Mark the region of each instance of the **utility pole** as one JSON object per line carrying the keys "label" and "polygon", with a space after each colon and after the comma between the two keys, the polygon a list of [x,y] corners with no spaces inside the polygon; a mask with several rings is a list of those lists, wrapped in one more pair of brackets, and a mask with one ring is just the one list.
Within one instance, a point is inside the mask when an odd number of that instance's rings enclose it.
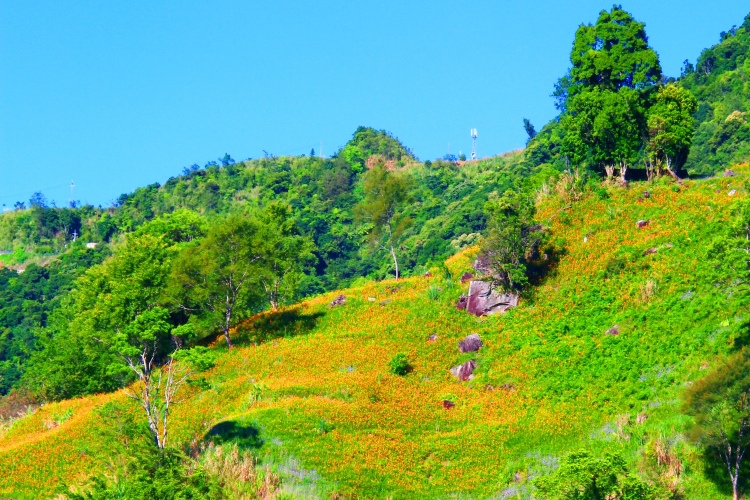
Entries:
{"label": "utility pole", "polygon": [[477,129],[473,127],[470,131],[470,135],[471,135],[473,141],[472,152],[471,154],[472,160],[476,160],[476,147],[477,133]]}
{"label": "utility pole", "polygon": [[73,181],[71,181],[70,186],[70,190],[69,207],[72,208],[73,208],[74,198],[74,189],[75,185],[74,185]]}

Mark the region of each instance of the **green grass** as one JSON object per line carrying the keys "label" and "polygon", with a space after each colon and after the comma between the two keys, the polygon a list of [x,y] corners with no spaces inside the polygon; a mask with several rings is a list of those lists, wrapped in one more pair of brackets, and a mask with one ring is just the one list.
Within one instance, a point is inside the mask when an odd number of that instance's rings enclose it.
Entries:
{"label": "green grass", "polygon": [[[556,268],[530,299],[501,317],[475,318],[455,309],[455,301],[467,288],[444,279],[442,270],[433,269],[433,277],[374,283],[325,295],[277,313],[265,313],[246,321],[234,334],[237,347],[229,351],[216,344],[217,364],[186,389],[188,400],[174,410],[173,446],[215,440],[246,446],[283,475],[291,490],[374,498],[530,498],[534,477],[550,471],[565,453],[582,448],[621,452],[632,469],[666,491],[669,484],[684,493],[684,498],[725,498],[725,485],[710,478],[700,454],[682,435],[690,421],[679,412],[681,390],[719,359],[747,340],[748,298],[716,286],[708,246],[730,218],[730,188],[741,190],[749,169],[740,166],[741,177],[688,182],[676,191],[670,183],[634,184],[628,189],[607,187],[607,196],[589,194],[567,210],[554,196],[540,202],[539,215],[564,251]],[[120,393],[49,405],[15,423],[0,439],[0,494],[24,498],[53,493],[62,483],[80,481],[112,459],[111,443],[99,436],[96,408],[111,400],[126,401]],[[656,446],[666,447],[683,465],[675,483],[655,457]],[[447,370],[469,359],[477,359],[476,378],[466,383],[457,382]],[[479,353],[459,354],[456,343],[470,333],[479,333],[485,345]],[[454,278],[471,267],[472,250],[449,259],[446,265]],[[412,368],[404,377],[390,373],[388,363],[398,352],[406,355]],[[42,423],[70,409],[69,417],[50,430]],[[329,302],[341,292],[347,296],[345,305],[329,308]],[[651,220],[646,228],[636,228],[639,219]],[[454,409],[443,409],[445,399],[455,402]],[[619,336],[604,333],[618,324]],[[651,191],[651,198],[639,200],[644,189]],[[643,255],[648,248],[659,248],[655,254]]]}

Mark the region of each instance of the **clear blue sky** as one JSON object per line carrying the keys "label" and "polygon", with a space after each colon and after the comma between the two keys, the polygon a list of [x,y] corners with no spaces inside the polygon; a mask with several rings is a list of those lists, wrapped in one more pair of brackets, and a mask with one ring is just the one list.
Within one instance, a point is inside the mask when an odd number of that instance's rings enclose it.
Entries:
{"label": "clear blue sky", "polygon": [[[62,206],[67,203],[71,179],[76,184],[75,199],[105,206],[122,193],[152,182],[163,182],[191,163],[203,164],[228,152],[237,160],[262,156],[264,150],[276,155],[307,154],[322,141],[326,157],[345,143],[359,124],[388,129],[423,159],[433,159],[448,152],[470,151],[469,128],[479,129],[478,154],[484,157],[524,146],[523,117],[529,117],[538,129],[556,114],[550,94],[555,81],[565,72],[576,26],[595,21],[599,10],[611,7],[611,2],[577,1],[331,1],[88,1],[50,2],[1,0],[0,5],[0,206],[27,199],[38,189]],[[735,0],[636,0],[622,5],[645,25],[667,75],[678,76],[683,59],[695,60],[702,49],[718,42],[719,33],[742,23],[750,4]]]}

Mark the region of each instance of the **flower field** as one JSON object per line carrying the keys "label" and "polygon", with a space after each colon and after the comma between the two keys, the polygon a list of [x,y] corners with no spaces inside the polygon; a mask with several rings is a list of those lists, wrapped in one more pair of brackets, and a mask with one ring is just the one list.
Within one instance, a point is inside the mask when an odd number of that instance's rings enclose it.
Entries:
{"label": "flower field", "polygon": [[[743,298],[722,292],[711,279],[709,244],[729,219],[731,203],[744,195],[744,180],[750,169],[740,165],[737,177],[670,183],[633,184],[627,189],[608,187],[605,193],[589,193],[568,208],[554,196],[541,201],[538,215],[560,253],[559,261],[543,284],[516,309],[498,317],[476,318],[454,308],[456,300],[467,289],[456,278],[470,269],[476,249],[459,254],[445,262],[452,279],[436,268],[432,277],[380,282],[327,294],[279,312],[260,314],[243,323],[233,332],[237,348],[228,351],[220,340],[215,345],[218,364],[185,389],[189,399],[173,410],[172,444],[186,447],[217,436],[247,444],[264,462],[286,469],[291,460],[300,466],[286,474],[315,483],[321,492],[355,498],[513,498],[527,491],[534,476],[548,472],[565,452],[582,448],[619,451],[634,465],[646,471],[658,466],[645,451],[648,441],[658,436],[679,437],[687,421],[678,412],[680,390],[718,357],[730,351],[743,331],[748,305]],[[46,405],[0,433],[0,496],[19,498],[51,497],[62,488],[118,461],[98,409],[110,401],[127,401],[122,392]],[[686,466],[680,481],[687,498],[722,498],[719,488],[705,477],[694,448],[677,437],[675,451]],[[449,369],[469,359],[477,359],[476,378],[463,384],[450,376]],[[456,343],[470,333],[479,333],[485,345],[477,354],[461,354]],[[398,352],[406,353],[413,369],[404,377],[390,374],[388,361]],[[340,293],[347,297],[343,306],[327,306]],[[619,335],[604,333],[617,324]],[[223,436],[224,428],[242,429]],[[443,400],[456,403],[446,411]],[[650,221],[639,229],[638,220]]]}

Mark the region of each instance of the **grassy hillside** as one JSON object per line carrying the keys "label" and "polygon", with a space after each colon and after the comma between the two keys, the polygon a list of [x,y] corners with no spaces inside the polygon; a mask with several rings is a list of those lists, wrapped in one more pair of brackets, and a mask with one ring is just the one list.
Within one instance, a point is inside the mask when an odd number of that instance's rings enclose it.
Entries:
{"label": "grassy hillside", "polygon": [[[715,480],[697,450],[681,436],[688,420],[678,412],[681,390],[718,359],[746,341],[748,297],[716,285],[709,243],[727,227],[733,201],[746,195],[743,185],[750,168],[740,165],[738,177],[688,181],[681,186],[663,182],[597,189],[572,204],[556,194],[540,195],[539,215],[561,253],[559,264],[530,300],[503,316],[477,319],[453,307],[465,287],[454,279],[472,266],[471,249],[446,261],[451,280],[435,267],[432,277],[379,282],[323,295],[276,313],[263,313],[245,322],[234,332],[238,348],[228,351],[217,341],[218,364],[188,386],[189,399],[174,410],[173,444],[195,450],[204,441],[236,442],[282,473],[288,491],[317,491],[319,495],[367,498],[530,498],[533,478],[550,472],[566,452],[584,447],[597,453],[607,450],[620,452],[634,469],[660,487],[666,499],[670,488],[689,498],[724,498],[726,481]],[[116,471],[121,442],[107,415],[128,403],[122,392],[47,405],[6,427],[0,435],[0,494],[17,498],[39,498],[97,471]],[[476,377],[467,383],[457,382],[447,370],[471,357],[477,360]],[[456,342],[471,333],[479,333],[486,344],[476,356],[458,353]],[[407,353],[414,370],[402,378],[389,373],[387,363],[397,352]],[[346,304],[329,309],[327,304],[340,292],[347,296]],[[679,468],[659,464],[664,453],[680,462]],[[453,410],[443,409],[443,399],[455,402]],[[604,333],[618,324],[619,336]],[[134,407],[125,406],[134,418],[141,418]],[[637,220],[649,220],[647,227],[637,228]]]}

